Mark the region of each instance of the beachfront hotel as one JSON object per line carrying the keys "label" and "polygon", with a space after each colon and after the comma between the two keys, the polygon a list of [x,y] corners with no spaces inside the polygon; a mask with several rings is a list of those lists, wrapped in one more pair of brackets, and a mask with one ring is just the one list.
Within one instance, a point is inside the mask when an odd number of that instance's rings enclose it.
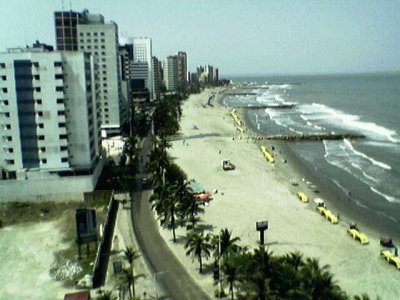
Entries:
{"label": "beachfront hotel", "polygon": [[62,200],[66,197],[70,199],[71,193],[82,199],[83,192],[93,190],[103,165],[100,130],[100,105],[96,98],[95,65],[93,57],[88,53],[73,51],[53,51],[51,47],[37,42],[32,48],[14,48],[0,54],[0,136],[1,140],[0,157],[0,182],[2,200]]}
{"label": "beachfront hotel", "polygon": [[100,100],[101,122],[101,127],[104,134],[115,134],[120,132],[121,128],[127,121],[128,115],[126,93],[123,93],[123,85],[121,81],[122,77],[120,63],[118,37],[118,26],[115,22],[105,23],[104,18],[101,14],[91,14],[86,10],[81,13],[70,11],[55,12],[54,16],[55,22],[56,44],[58,50],[79,50],[89,53],[94,57],[97,66],[96,79],[99,86],[98,92],[98,96]]}

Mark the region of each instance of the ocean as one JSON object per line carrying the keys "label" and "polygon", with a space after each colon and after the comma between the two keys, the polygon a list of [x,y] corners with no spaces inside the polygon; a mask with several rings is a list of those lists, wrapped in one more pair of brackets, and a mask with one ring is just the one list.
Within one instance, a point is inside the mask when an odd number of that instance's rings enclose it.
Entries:
{"label": "ocean", "polygon": [[291,150],[308,169],[324,184],[338,196],[333,206],[344,211],[355,221],[376,229],[383,237],[389,235],[395,238],[400,238],[400,73],[383,74],[290,76],[244,76],[230,77],[234,83],[247,83],[236,89],[238,94],[225,97],[224,104],[228,106],[294,104],[292,108],[245,109],[251,129],[263,135],[281,135],[326,133],[352,133],[365,135],[364,139],[325,141],[317,142],[305,141],[288,143]]}

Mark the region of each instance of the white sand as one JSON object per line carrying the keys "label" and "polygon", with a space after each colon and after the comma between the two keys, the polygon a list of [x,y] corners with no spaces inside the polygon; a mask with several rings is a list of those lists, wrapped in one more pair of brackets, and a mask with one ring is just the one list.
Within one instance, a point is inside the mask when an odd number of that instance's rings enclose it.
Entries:
{"label": "white sand", "polygon": [[[347,233],[348,224],[342,221],[339,225],[332,225],[315,212],[313,203],[303,204],[295,196],[296,191],[303,190],[312,196],[302,183],[299,187],[294,187],[289,184],[290,178],[302,179],[301,174],[295,174],[290,162],[283,164],[279,158],[277,164],[269,164],[263,158],[258,146],[251,140],[247,139],[245,135],[240,140],[233,125],[229,109],[218,106],[202,108],[202,105],[215,90],[207,90],[199,95],[193,95],[184,103],[181,131],[185,146],[182,139],[174,141],[170,154],[189,177],[199,181],[208,191],[218,190],[202,218],[205,224],[212,224],[214,233],[225,227],[233,231],[233,235],[241,237],[241,243],[256,248],[259,236],[256,230],[256,221],[269,220],[269,229],[266,233],[266,242],[270,250],[277,254],[299,250],[306,256],[319,258],[321,266],[329,264],[335,279],[345,291],[351,295],[365,293],[374,298],[377,294],[383,299],[400,299],[400,272],[395,268],[379,257],[380,246],[378,237],[369,232],[370,244],[365,246],[353,240]],[[161,230],[164,237],[178,257],[191,273],[211,295],[216,288],[212,283],[212,272],[202,275],[198,274],[198,263],[185,255],[185,250],[182,243],[173,244],[171,231]],[[221,169],[221,159],[230,159],[237,167],[235,171],[225,172]],[[178,237],[186,235],[186,229],[178,229]],[[214,260],[210,259],[205,263],[212,264]]]}

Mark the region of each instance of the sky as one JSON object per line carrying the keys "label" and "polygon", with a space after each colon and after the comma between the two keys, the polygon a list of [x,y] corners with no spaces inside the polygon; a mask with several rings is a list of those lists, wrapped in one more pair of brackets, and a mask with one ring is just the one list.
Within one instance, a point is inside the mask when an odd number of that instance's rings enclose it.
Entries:
{"label": "sky", "polygon": [[209,64],[219,68],[221,75],[302,74],[349,73],[400,71],[400,0],[197,0],[0,0],[0,52],[4,51],[8,48],[30,45],[36,40],[53,45],[55,40],[53,12],[61,9],[79,11],[87,9],[92,13],[101,13],[107,21],[115,21],[118,25],[120,38],[148,36],[152,38],[153,54],[161,60],[180,51],[185,51],[188,56],[188,67],[190,71],[195,70],[196,66]]}

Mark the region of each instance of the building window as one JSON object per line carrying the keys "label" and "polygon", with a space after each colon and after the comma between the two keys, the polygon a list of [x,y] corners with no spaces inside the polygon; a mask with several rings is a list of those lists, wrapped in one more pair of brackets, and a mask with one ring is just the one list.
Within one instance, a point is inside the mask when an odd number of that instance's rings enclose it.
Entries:
{"label": "building window", "polygon": [[47,164],[47,159],[41,159],[41,163],[43,164]]}
{"label": "building window", "polygon": [[58,111],[57,114],[59,116],[61,116],[65,115],[65,111],[63,109],[62,111]]}
{"label": "building window", "polygon": [[64,162],[68,162],[68,158],[67,157],[63,157],[62,159],[61,157],[61,162],[66,163]]}
{"label": "building window", "polygon": [[101,49],[105,49],[105,46],[103,45],[101,45]]}
{"label": "building window", "polygon": [[57,104],[63,104],[64,103],[64,99],[62,98],[58,98],[57,100]]}
{"label": "building window", "polygon": [[7,142],[11,142],[12,140],[12,136],[3,136],[3,141]]}
{"label": "building window", "polygon": [[87,31],[86,36],[91,36],[91,34],[92,33],[88,32]]}
{"label": "building window", "polygon": [[46,152],[46,147],[41,147],[40,146],[39,151],[42,153]]}
{"label": "building window", "polygon": [[39,135],[38,138],[38,140],[45,140],[45,136],[43,135]]}
{"label": "building window", "polygon": [[5,63],[0,63],[0,68],[5,68],[6,67]]}
{"label": "building window", "polygon": [[68,147],[66,146],[60,146],[60,151],[67,151],[68,149]]}
{"label": "building window", "polygon": [[11,125],[9,124],[5,124],[4,127],[5,130],[11,130]]}
{"label": "building window", "polygon": [[103,32],[101,32],[100,35],[103,36],[106,34]]}
{"label": "building window", "polygon": [[67,139],[67,134],[63,134],[59,135],[59,138],[62,139]]}
{"label": "building window", "polygon": [[105,41],[105,39],[101,39],[101,42],[104,43]]}
{"label": "building window", "polygon": [[15,163],[16,162],[12,159],[6,159],[5,161],[6,165],[14,165]]}
{"label": "building window", "polygon": [[98,36],[98,33],[96,32],[94,32],[94,36]]}
{"label": "building window", "polygon": [[9,105],[9,101],[7,100],[3,100],[2,103],[4,106],[8,106]]}
{"label": "building window", "polygon": [[4,152],[9,153],[14,153],[13,148],[3,148]]}
{"label": "building window", "polygon": [[7,76],[3,75],[2,77],[1,75],[1,79],[5,81],[6,79],[7,81]]}
{"label": "building window", "polygon": [[54,62],[54,67],[61,67],[62,66],[62,62]]}
{"label": "building window", "polygon": [[87,39],[86,42],[91,42],[91,39]]}
{"label": "building window", "polygon": [[61,128],[65,128],[66,127],[66,123],[64,122],[60,122],[62,123],[58,123],[58,127]]}
{"label": "building window", "polygon": [[8,93],[8,89],[6,88],[2,88],[2,92],[4,93]]}
{"label": "building window", "polygon": [[56,74],[55,77],[55,79],[63,79],[64,78],[63,74]]}
{"label": "building window", "polygon": [[37,92],[41,92],[41,88],[40,87],[36,87],[35,90]]}
{"label": "building window", "polygon": [[38,117],[43,117],[43,111],[38,111],[37,114]]}
{"label": "building window", "polygon": [[38,123],[38,128],[43,129],[44,128],[44,124],[42,123]]}
{"label": "building window", "polygon": [[82,37],[84,34],[81,32],[79,35]]}
{"label": "building window", "polygon": [[56,86],[55,89],[56,91],[61,92],[63,91],[63,87],[61,86]]}
{"label": "building window", "polygon": [[42,103],[42,99],[38,99],[36,101],[35,99],[35,103],[38,105],[41,105]]}
{"label": "building window", "polygon": [[33,76],[35,80],[40,80],[40,75],[35,75]]}
{"label": "building window", "polygon": [[33,67],[38,68],[39,67],[39,63],[38,62],[34,62],[32,63]]}

